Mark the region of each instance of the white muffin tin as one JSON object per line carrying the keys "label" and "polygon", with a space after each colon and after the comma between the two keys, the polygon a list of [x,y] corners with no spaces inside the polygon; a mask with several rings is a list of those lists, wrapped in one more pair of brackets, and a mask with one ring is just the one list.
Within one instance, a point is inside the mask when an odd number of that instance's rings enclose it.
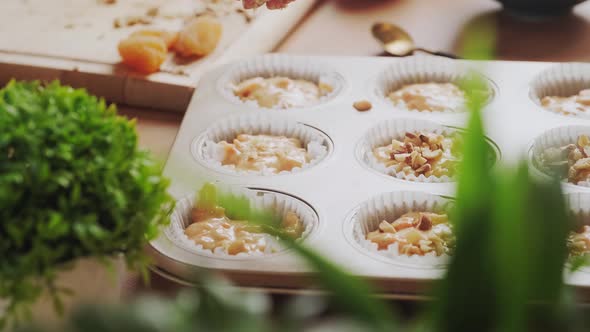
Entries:
{"label": "white muffin tin", "polygon": [[[455,183],[412,182],[394,178],[370,169],[358,156],[359,144],[367,131],[381,123],[398,119],[428,120],[447,126],[464,127],[468,113],[431,113],[397,110],[380,96],[379,80],[386,69],[409,59],[365,57],[309,57],[271,56],[277,61],[306,62],[339,75],[343,84],[336,95],[312,107],[283,110],[262,109],[250,104],[241,104],[223,95],[218,87],[220,79],[240,65],[227,65],[216,69],[203,77],[186,114],[165,168],[165,175],[172,179],[171,192],[178,200],[193,194],[206,182],[213,181],[287,194],[306,202],[318,214],[319,224],[305,240],[305,244],[355,274],[375,281],[386,293],[401,296],[417,296],[423,294],[433,280],[441,277],[445,266],[398,263],[394,260],[377,257],[351,241],[353,229],[351,220],[360,205],[373,197],[390,192],[417,191],[453,197]],[[317,128],[328,136],[333,144],[327,157],[317,164],[293,173],[265,176],[220,172],[195,159],[194,143],[209,128],[229,118],[247,115],[258,116],[266,114],[299,122]],[[530,85],[537,75],[556,64],[536,62],[478,62],[457,60],[456,64],[473,68],[482,73],[491,81],[495,91],[492,99],[483,112],[487,135],[497,146],[501,155],[500,163],[514,164],[520,159],[525,158],[533,140],[551,128],[572,125],[590,125],[590,120],[563,116],[543,110],[530,96]],[[309,286],[311,271],[302,260],[288,250],[267,256],[250,257],[242,259],[201,255],[182,248],[164,234],[151,243],[150,251],[159,269],[175,279],[190,282],[198,268],[209,268],[221,271],[242,286],[276,289],[290,289]],[[590,273],[584,271],[567,276],[567,282],[590,294]],[[370,100],[374,108],[367,112],[359,112],[351,106],[358,100]],[[589,188],[563,186],[566,192],[590,192]]]}

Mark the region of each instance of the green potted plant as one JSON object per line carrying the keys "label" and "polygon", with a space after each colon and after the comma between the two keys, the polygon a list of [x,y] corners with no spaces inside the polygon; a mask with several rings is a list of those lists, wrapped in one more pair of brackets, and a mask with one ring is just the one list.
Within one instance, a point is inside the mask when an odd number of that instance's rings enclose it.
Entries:
{"label": "green potted plant", "polygon": [[[166,223],[174,202],[166,191],[169,183],[162,175],[159,165],[152,160],[148,153],[138,148],[134,122],[117,115],[115,106],[111,106],[84,91],[62,86],[58,83],[18,82],[12,81],[0,91],[0,258],[0,329],[3,324],[46,312],[46,304],[61,311],[67,311],[72,304],[84,297],[117,296],[117,271],[123,272],[125,263],[128,267],[145,271],[148,261],[143,250],[147,242],[156,235],[160,225]],[[83,290],[77,294],[65,296],[68,290]]]}

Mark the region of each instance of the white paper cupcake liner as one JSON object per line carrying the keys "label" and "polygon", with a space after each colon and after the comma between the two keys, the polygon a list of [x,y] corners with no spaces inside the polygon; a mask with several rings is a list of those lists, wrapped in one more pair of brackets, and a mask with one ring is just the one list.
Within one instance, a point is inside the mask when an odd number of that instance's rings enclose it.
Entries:
{"label": "white paper cupcake liner", "polygon": [[[530,151],[530,160],[534,168],[541,173],[549,177],[554,176],[546,165],[546,163],[543,159],[543,152],[549,148],[558,148],[572,143],[575,144],[579,135],[583,134],[590,135],[590,127],[586,126],[565,126],[551,129],[538,136],[533,142]],[[562,179],[563,182],[573,186],[590,187],[590,182],[586,181],[577,184],[569,183],[567,179]]]}
{"label": "white paper cupcake liner", "polygon": [[[575,221],[577,225],[590,225],[590,193],[571,193],[566,195],[565,194],[566,203],[569,210],[573,215]],[[590,266],[584,266],[579,270],[586,273],[590,273]]]}
{"label": "white paper cupcake liner", "polygon": [[[322,83],[329,84],[332,88],[332,92],[320,98],[315,104],[306,106],[292,107],[287,109],[310,108],[326,102],[336,97],[344,88],[344,78],[336,72],[330,69],[326,65],[295,56],[291,56],[274,54],[259,56],[236,64],[229,69],[226,73],[221,76],[217,83],[217,88],[219,92],[223,97],[232,102],[239,105],[246,105],[258,108],[263,108],[255,101],[250,100],[244,101],[234,94],[233,87],[238,84],[248,79],[259,77],[268,78],[281,76],[293,79],[301,79],[313,82],[317,84]],[[277,106],[270,109],[286,109]]]}
{"label": "white paper cupcake liner", "polygon": [[377,244],[366,239],[367,234],[372,231],[379,229],[379,224],[384,220],[392,222],[404,214],[410,212],[424,212],[447,213],[451,202],[449,199],[439,196],[423,192],[405,191],[401,191],[382,194],[362,203],[352,218],[352,238],[362,249],[374,254],[390,259],[394,262],[406,265],[429,267],[440,267],[446,265],[450,259],[449,255],[445,254],[438,256],[434,253],[429,253],[423,256],[417,255],[408,256],[399,252],[398,244],[393,244],[384,250],[379,250]]}
{"label": "white paper cupcake liner", "polygon": [[[228,174],[257,175],[267,176],[297,172],[315,165],[325,159],[332,150],[332,142],[328,136],[316,128],[279,116],[257,115],[253,116],[240,116],[223,119],[212,126],[193,142],[192,151],[194,157],[200,162],[217,171]],[[246,134],[257,135],[261,134],[296,138],[300,140],[310,156],[310,161],[299,168],[295,168],[290,171],[284,171],[276,174],[269,170],[258,171],[237,169],[234,165],[222,165],[225,152],[219,142],[224,141],[231,143],[240,134]]]}
{"label": "white paper cupcake liner", "polygon": [[[190,213],[196,199],[198,199],[198,195],[193,195],[185,198],[178,201],[175,210],[172,215],[170,224],[164,231],[165,235],[176,245],[190,252],[210,257],[229,259],[242,259],[266,257],[287,250],[280,241],[271,235],[267,235],[267,246],[265,252],[241,253],[234,255],[230,255],[224,248],[217,248],[213,250],[206,249],[192,241],[183,231],[191,224]],[[224,186],[221,190],[225,193],[244,196],[249,198],[252,207],[260,209],[267,209],[273,211],[280,216],[284,216],[289,212],[295,213],[300,219],[305,227],[303,234],[298,240],[305,240],[318,226],[319,220],[317,215],[311,207],[302,201],[291,196],[272,191],[258,190],[253,190],[229,186]]]}
{"label": "white paper cupcake liner", "polygon": [[590,225],[590,193],[579,193],[570,193],[565,195],[566,203],[571,213],[573,213],[574,217],[579,225]]}
{"label": "white paper cupcake liner", "polygon": [[[582,90],[590,88],[590,65],[582,63],[568,63],[553,66],[537,75],[530,85],[530,96],[532,100],[542,108],[550,112],[556,113],[543,107],[541,101],[544,97],[549,96],[567,97],[576,95]],[[590,113],[586,114],[581,113],[579,114],[573,114],[568,116],[577,116],[590,118]]]}
{"label": "white paper cupcake liner", "polygon": [[[421,55],[404,58],[397,61],[378,76],[376,84],[376,95],[386,103],[401,111],[405,111],[422,112],[418,110],[410,109],[404,104],[395,104],[387,97],[390,93],[399,89],[406,85],[424,83],[453,83],[458,85],[463,80],[473,75],[480,75],[487,84],[487,88],[485,92],[488,96],[487,102],[490,103],[494,96],[494,92],[493,85],[490,80],[481,74],[471,70],[463,64],[454,60],[432,56],[423,56]],[[442,113],[457,113],[466,112],[467,108],[464,106],[457,109],[448,108]]]}
{"label": "white paper cupcake liner", "polygon": [[427,177],[422,174],[418,176],[413,174],[407,175],[403,172],[396,172],[394,166],[387,167],[374,156],[373,151],[375,148],[391,144],[392,139],[403,139],[406,132],[422,132],[439,134],[447,136],[456,132],[456,129],[444,126],[437,123],[425,120],[411,119],[392,119],[384,122],[372,128],[364,136],[359,144],[358,153],[360,160],[369,167],[379,172],[399,179],[416,182],[437,183],[451,182],[454,180],[447,176],[440,177],[432,176]]}

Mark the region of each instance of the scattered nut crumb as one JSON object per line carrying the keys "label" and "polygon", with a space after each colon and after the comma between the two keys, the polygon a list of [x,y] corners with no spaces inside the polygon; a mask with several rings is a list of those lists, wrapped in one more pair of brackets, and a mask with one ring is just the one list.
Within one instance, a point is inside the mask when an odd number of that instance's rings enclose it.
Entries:
{"label": "scattered nut crumb", "polygon": [[169,74],[185,76],[190,77],[190,73],[184,68],[180,67],[171,67],[169,68],[161,68],[160,71],[165,73],[169,73]]}
{"label": "scattered nut crumb", "polygon": [[64,25],[64,28],[67,29],[73,29],[75,26],[75,24],[71,23]]}
{"label": "scattered nut crumb", "polygon": [[143,25],[148,25],[152,23],[152,21],[150,17],[144,16],[127,16],[129,17],[121,18],[116,18],[113,23],[113,27],[117,29],[120,28],[124,27],[128,27],[140,24]]}
{"label": "scattered nut crumb", "polygon": [[372,109],[372,105],[369,101],[365,100],[361,100],[354,103],[353,106],[356,110],[360,112],[364,112],[368,111]]}
{"label": "scattered nut crumb", "polygon": [[146,11],[146,15],[150,17],[154,17],[158,16],[159,12],[159,7],[151,7]]}
{"label": "scattered nut crumb", "polygon": [[237,8],[236,11],[239,14],[243,16],[246,22],[247,23],[251,23],[254,18],[254,17],[250,12],[245,10],[246,9],[241,8]]}

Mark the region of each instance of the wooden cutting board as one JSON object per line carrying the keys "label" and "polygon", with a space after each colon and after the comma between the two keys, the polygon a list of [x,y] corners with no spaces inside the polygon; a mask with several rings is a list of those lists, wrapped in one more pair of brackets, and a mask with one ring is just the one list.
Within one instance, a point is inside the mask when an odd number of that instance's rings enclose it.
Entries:
{"label": "wooden cutting board", "polygon": [[[113,102],[131,105],[184,112],[201,75],[213,66],[244,57],[272,51],[275,47],[313,5],[314,0],[301,0],[290,5],[288,9],[277,11],[270,11],[264,8],[248,11],[241,10],[241,1],[233,0],[2,0],[0,15],[0,85],[13,78],[22,79],[60,80],[66,84],[84,88]],[[223,26],[222,38],[215,52],[203,58],[182,59],[171,55],[162,67],[162,72],[146,76],[131,72],[121,64],[117,49],[118,42],[136,30],[144,28],[155,28],[179,30],[187,19],[203,13],[211,13],[219,18]]]}

